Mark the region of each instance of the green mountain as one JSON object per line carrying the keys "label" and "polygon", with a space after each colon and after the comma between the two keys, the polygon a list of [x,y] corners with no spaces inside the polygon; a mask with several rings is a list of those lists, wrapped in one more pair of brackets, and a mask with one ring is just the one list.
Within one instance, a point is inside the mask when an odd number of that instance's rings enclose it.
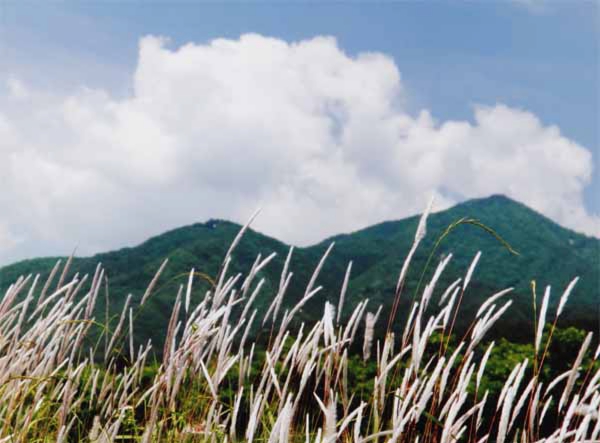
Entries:
{"label": "green mountain", "polygon": [[[550,319],[565,287],[576,275],[581,277],[559,322],[561,326],[572,325],[597,331],[600,321],[600,240],[582,235],[564,228],[520,203],[503,196],[472,200],[429,216],[426,236],[412,261],[395,325],[399,327],[407,315],[407,307],[415,295],[423,270],[426,278],[431,275],[440,259],[451,252],[454,256],[436,289],[435,298],[456,278],[463,277],[477,251],[483,252],[464,299],[457,321],[458,330],[465,330],[483,299],[506,287],[513,286],[515,303],[496,330],[501,335],[514,340],[531,340],[533,328],[531,279],[537,282],[538,305],[545,286],[552,285]],[[224,255],[241,226],[221,220],[212,220],[173,230],[152,238],[138,246],[86,257],[75,257],[69,273],[92,274],[100,261],[108,274],[111,313],[117,313],[129,292],[139,302],[149,282],[167,256],[169,262],[151,297],[136,320],[136,335],[141,339],[151,337],[154,343],[161,343],[178,287],[186,284],[188,271],[193,268],[214,278],[218,273]],[[321,317],[325,298],[336,304],[348,261],[354,261],[344,311],[347,316],[362,298],[369,298],[369,311],[384,305],[384,318],[391,307],[399,271],[413,241],[418,220],[417,216],[401,220],[385,222],[348,234],[337,235],[310,247],[294,249],[290,269],[294,274],[283,306],[293,305],[301,298],[315,266],[331,241],[335,245],[317,281],[324,289],[303,308],[299,318]],[[266,281],[255,303],[260,319],[274,296],[289,245],[249,229],[235,251],[229,274],[248,271],[259,253],[264,257],[275,251],[278,255],[260,274]],[[44,279],[60,257],[29,259],[0,268],[0,290],[4,290],[21,275],[40,273]],[[490,227],[520,254],[515,256],[492,234],[473,224],[461,224],[451,231],[433,252],[434,245],[449,225],[464,217],[475,219]],[[211,286],[206,281],[198,279],[192,295],[197,303]],[[97,317],[103,317],[105,295],[99,297]],[[430,254],[432,258],[429,268],[424,269]],[[384,328],[387,321],[385,317],[379,326]]]}

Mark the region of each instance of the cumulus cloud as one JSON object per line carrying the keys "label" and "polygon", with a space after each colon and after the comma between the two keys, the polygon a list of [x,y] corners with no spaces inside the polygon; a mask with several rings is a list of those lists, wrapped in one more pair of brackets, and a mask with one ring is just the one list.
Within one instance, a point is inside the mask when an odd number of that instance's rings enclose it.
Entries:
{"label": "cumulus cloud", "polygon": [[591,179],[591,152],[563,136],[556,126],[546,126],[532,113],[498,104],[475,107],[473,121],[436,121],[428,110],[412,116],[405,109],[406,96],[398,67],[391,58],[379,53],[365,53],[352,57],[344,53],[333,38],[320,37],[293,43],[249,33],[236,40],[220,39],[171,49],[165,39],[150,36],[141,39],[131,94],[123,99],[103,90],[82,88],[65,96],[33,89],[12,77],[0,95],[0,176],[4,177],[0,194],[0,263],[30,254],[67,253],[77,244],[82,254],[135,243],[164,230],[213,217],[243,221],[260,205],[263,209],[255,228],[291,243],[308,244],[335,233],[354,230],[386,219],[396,219],[419,212],[430,195],[436,195],[438,209],[468,198],[504,192],[571,228],[598,235],[598,217],[587,213],[583,203],[583,189]]}

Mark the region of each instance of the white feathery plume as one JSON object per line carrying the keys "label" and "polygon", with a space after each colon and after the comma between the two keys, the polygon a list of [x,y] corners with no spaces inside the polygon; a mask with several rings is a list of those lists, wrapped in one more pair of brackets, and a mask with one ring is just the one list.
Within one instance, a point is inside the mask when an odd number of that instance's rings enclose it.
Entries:
{"label": "white feathery plume", "polygon": [[446,367],[442,373],[440,384],[439,393],[439,400],[441,401],[443,398],[444,392],[450,372],[452,368],[457,357],[465,344],[463,340],[459,345],[448,360]]}
{"label": "white feathery plume", "polygon": [[448,296],[457,286],[462,280],[462,278],[457,278],[452,284],[448,286],[440,298],[439,303],[438,301],[438,306],[442,306],[442,305]]}
{"label": "white feathery plume", "polygon": [[524,374],[527,368],[529,361],[527,357],[523,362],[513,382],[514,391],[514,395],[516,395],[518,391],[520,385],[523,379]]}
{"label": "white feathery plume", "polygon": [[470,349],[474,349],[474,348],[481,340],[494,323],[501,317],[512,304],[512,300],[509,300],[489,321],[484,324],[482,324],[477,334],[472,340],[470,345]]}
{"label": "white feathery plume", "polygon": [[257,309],[254,309],[253,313],[251,314],[250,318],[247,323],[243,334],[240,343],[239,350],[243,350],[246,341],[249,333],[251,329],[255,317],[257,313]]}
{"label": "white feathery plume", "polygon": [[433,372],[430,376],[426,384],[419,400],[417,404],[416,403],[415,413],[418,418],[421,415],[430,399],[433,394],[433,390],[436,383],[444,365],[445,361],[445,357],[442,356],[438,362]]}
{"label": "white feathery plume", "polygon": [[563,419],[562,424],[559,435],[558,442],[561,443],[566,436],[568,427],[573,416],[576,408],[578,404],[579,395],[576,394],[567,411]]}
{"label": "white feathery plume", "polygon": [[540,311],[536,336],[535,345],[535,350],[536,354],[538,353],[542,339],[543,331],[545,324],[546,313],[548,305],[550,293],[550,286],[547,286],[545,292]]}
{"label": "white feathery plume", "polygon": [[470,281],[473,273],[481,256],[481,251],[478,251],[475,256],[468,270],[464,280],[463,287],[463,292],[467,288]]}
{"label": "white feathery plume", "polygon": [[218,399],[217,393],[212,380],[204,363],[201,359],[200,361],[200,366],[202,370],[202,372],[207,382],[210,392],[216,402]]}
{"label": "white feathery plume", "polygon": [[412,324],[416,311],[417,310],[419,306],[419,302],[415,302],[413,305],[406,324],[404,328],[402,340],[403,345],[407,343]]}
{"label": "white feathery plume", "polygon": [[155,286],[160,276],[168,263],[169,259],[168,258],[164,260],[148,286],[141,300],[140,305],[141,306],[143,306],[146,301],[151,294],[151,293]]}
{"label": "white feathery plume", "polygon": [[253,280],[256,275],[256,270],[262,258],[262,254],[260,252],[257,256],[245,278],[241,287],[242,293],[244,297]]}
{"label": "white feathery plume", "polygon": [[430,282],[426,286],[423,292],[422,297],[422,305],[424,306],[424,310],[426,310],[437,283],[445,268],[448,264],[452,258],[452,254],[450,253],[439,263]]}
{"label": "white feathery plume", "polygon": [[571,374],[571,370],[568,370],[556,377],[548,386],[544,394],[545,398],[553,388],[559,383],[563,380],[567,378]]}
{"label": "white feathery plume", "polygon": [[106,356],[110,355],[110,352],[121,332],[122,328],[125,319],[126,313],[127,315],[129,305],[132,298],[132,294],[128,294],[125,304],[121,313],[120,319],[114,332],[112,336],[107,349]]}
{"label": "white feathery plume", "polygon": [[189,274],[187,288],[186,287],[185,305],[185,309],[186,315],[189,311],[189,309],[191,297],[192,286],[195,270],[196,269],[192,268]]}
{"label": "white feathery plume", "polygon": [[543,408],[539,419],[538,424],[541,425],[550,406],[553,399],[553,396],[550,396],[546,401]]}
{"label": "white feathery plume", "polygon": [[272,319],[273,323],[276,321],[277,315],[281,305],[284,296],[293,274],[294,273],[290,272],[281,284],[277,294],[273,299],[266,313],[263,318],[262,325],[264,325],[268,320],[271,313],[273,314]]}
{"label": "white feathery plume", "polygon": [[481,316],[481,315],[489,306],[495,302],[500,298],[505,295],[509,293],[514,289],[513,287],[509,287],[493,295],[486,300],[480,307],[476,315],[477,318]]}
{"label": "white feathery plume", "polygon": [[581,347],[571,370],[564,389],[559,402],[558,410],[560,411],[566,403],[573,389],[578,373],[580,367],[584,356],[591,342],[593,334],[592,332],[589,332],[586,337]]}
{"label": "white feathery plume", "polygon": [[280,276],[280,281],[279,288],[281,289],[283,286],[285,279],[287,278],[289,266],[293,252],[294,248],[293,246],[290,246],[284,265],[282,272]]}
{"label": "white feathery plume", "polygon": [[310,414],[307,413],[306,415],[306,419],[305,438],[305,443],[310,443]]}
{"label": "white feathery plume", "polygon": [[411,348],[411,346],[408,346],[403,349],[388,363],[387,364],[381,372],[380,374],[379,381],[380,381],[386,377],[386,376],[389,372],[396,364]]}
{"label": "white feathery plume", "polygon": [[422,215],[419,221],[415,235],[414,241],[412,246],[403,264],[397,283],[396,288],[397,293],[404,280],[413,256],[419,244],[426,234],[426,224],[428,216],[433,206],[434,198],[431,198],[429,203]]}
{"label": "white feathery plume", "polygon": [[51,271],[38,298],[37,307],[41,305],[45,298],[46,293],[50,286],[56,274],[57,273],[61,263],[61,260],[58,260]]}
{"label": "white feathery plume", "polygon": [[284,319],[282,322],[282,329],[286,329],[283,326],[287,326],[291,320],[299,310],[303,307],[305,303],[309,300],[317,293],[322,289],[322,285],[317,287],[303,297],[294,307],[290,312]]}
{"label": "white feathery plume", "polygon": [[342,336],[343,340],[345,340],[350,337],[354,337],[355,333],[355,329],[357,329],[360,322],[360,318],[361,318],[368,302],[368,298],[358,303],[353,312],[350,318],[347,322]]}
{"label": "white feathery plume", "polygon": [[486,403],[488,398],[489,392],[489,390],[486,390],[483,397],[481,403],[480,401],[481,407],[477,416],[475,430],[479,429],[480,426],[482,422],[484,409]]}
{"label": "white feathery plume", "polygon": [[311,277],[311,278],[306,288],[304,297],[307,297],[310,292],[312,291],[319,274],[327,258],[334,246],[336,242],[332,242],[327,249],[321,258]]}
{"label": "white feathery plume", "polygon": [[[361,430],[362,414],[363,408],[359,407],[358,410],[357,417],[355,422],[353,435],[354,439],[354,441],[358,442],[362,440],[361,437]],[[363,403],[361,401],[361,407]]]}
{"label": "white feathery plume", "polygon": [[511,420],[508,429],[511,430],[517,418],[519,413],[525,402],[528,398],[529,394],[535,385],[537,378],[535,375],[530,381],[526,388],[521,395],[521,396],[517,402],[513,411]]}
{"label": "white feathery plume", "polygon": [[529,419],[529,425],[530,429],[534,429],[538,408],[540,400],[540,396],[543,386],[543,382],[537,385],[536,391],[530,404],[530,409],[528,413]]}
{"label": "white feathery plume", "polygon": [[580,441],[585,440],[585,436],[588,434],[588,430],[592,420],[598,421],[600,417],[600,413],[598,412],[600,409],[598,403],[593,404],[584,404],[580,403],[574,410],[574,415],[580,416],[584,417],[578,426],[574,441]]}
{"label": "white feathery plume", "polygon": [[345,296],[347,289],[350,276],[353,262],[350,261],[347,268],[342,286],[340,293],[339,303],[337,312],[336,323],[339,324],[342,312]]}
{"label": "white feathery plume", "polygon": [[294,248],[295,247],[291,246],[288,252],[280,278],[279,288],[277,294],[272,301],[266,313],[263,318],[262,324],[264,325],[268,320],[271,313],[273,313],[272,321],[275,322],[282,302],[283,297],[286,291],[290,281],[293,273],[288,273],[289,266]]}
{"label": "white feathery plume", "polygon": [[560,316],[568,299],[570,294],[577,283],[579,279],[579,277],[577,277],[571,281],[565,290],[562,296],[561,296],[557,310],[556,317],[557,318]]}
{"label": "white feathery plume", "polygon": [[600,386],[598,383],[600,380],[600,370],[597,370],[595,374],[590,380],[582,398],[582,401],[587,401],[591,396],[597,394],[595,393],[600,393]]}
{"label": "white feathery plume", "polygon": [[233,251],[237,246],[244,234],[256,217],[257,217],[261,210],[259,207],[251,216],[244,226],[240,230],[234,239],[225,255],[226,260],[230,258]]}
{"label": "white feathery plume", "polygon": [[324,309],[324,313],[322,321],[324,328],[324,333],[323,337],[325,342],[325,346],[329,346],[335,342],[335,334],[333,322],[334,312],[334,306],[330,303],[326,301]]}
{"label": "white feathery plume", "polygon": [[503,404],[499,425],[498,429],[497,440],[496,438],[497,443],[504,443],[506,439],[507,435],[509,421],[511,409],[514,398],[515,392],[515,388],[509,388],[507,393],[506,398]]}
{"label": "white feathery plume", "polygon": [[325,422],[323,430],[323,436],[322,443],[335,443],[336,439],[336,427],[337,419],[335,399],[332,391],[329,399],[327,406],[325,406],[321,399],[317,395],[313,393],[314,396],[323,412],[324,416]]}
{"label": "white feathery plume", "polygon": [[260,292],[265,282],[265,278],[261,278],[261,279],[253,291],[250,297],[247,302],[246,302],[242,313],[241,318],[245,318],[251,307],[256,298]]}
{"label": "white feathery plume", "polygon": [[130,357],[131,361],[133,361],[135,357],[134,353],[134,349],[133,328],[133,317],[132,308],[129,308],[129,345]]}
{"label": "white feathery plume", "polygon": [[285,402],[284,406],[279,413],[277,419],[273,425],[270,434],[269,438],[268,443],[288,443],[289,439],[289,435],[291,422],[292,418],[292,404],[291,393]]}
{"label": "white feathery plume", "polygon": [[514,367],[508,377],[504,384],[499,396],[497,403],[496,410],[498,411],[503,403],[505,397],[508,391],[512,386],[514,380],[523,365],[523,361]]}
{"label": "white feathery plume", "polygon": [[426,233],[426,225],[427,219],[432,209],[434,201],[434,197],[432,196],[426,209],[423,213],[420,219],[415,235],[415,241],[421,241],[425,237]]}
{"label": "white feathery plume", "polygon": [[443,318],[443,328],[445,329],[448,324],[457,296],[460,290],[460,286],[456,286],[458,287],[455,287],[448,303],[446,306],[446,313]]}
{"label": "white feathery plume", "polygon": [[363,360],[368,360],[371,355],[371,348],[373,344],[373,337],[375,334],[375,316],[372,312],[367,312],[367,316],[365,318],[365,337],[363,343]]}
{"label": "white feathery plume", "polygon": [[362,411],[367,405],[366,403],[361,401],[361,402],[358,408],[348,415],[345,418],[337,431],[337,438],[339,439],[344,431],[355,417],[359,417],[362,413]]}
{"label": "white feathery plume", "polygon": [[63,286],[47,298],[46,298],[44,302],[40,304],[29,318],[30,322],[38,314],[42,311],[44,307],[48,305],[55,299],[66,292],[78,283],[76,279]]}
{"label": "white feathery plume", "polygon": [[255,273],[258,273],[270,263],[277,255],[277,253],[276,252],[272,252],[269,256],[266,257],[263,261],[259,263],[255,270]]}
{"label": "white feathery plume", "polygon": [[277,297],[277,301],[274,308],[273,315],[273,324],[277,320],[278,314],[281,308],[283,298],[286,292],[292,277],[293,277],[293,272],[290,272],[285,280],[284,285],[280,290]]}
{"label": "white feathery plume", "polygon": [[263,394],[261,393],[256,396],[256,397],[252,406],[246,430],[246,437],[247,443],[252,443],[259,419],[258,415],[260,406],[262,402]]}
{"label": "white feathery plume", "polygon": [[63,271],[60,276],[59,279],[56,289],[57,290],[62,286],[64,281],[65,281],[67,275],[73,260],[76,250],[73,250],[73,251],[67,260],[63,269]]}
{"label": "white feathery plume", "polygon": [[478,389],[488,360],[495,343],[493,340],[488,347],[482,358],[476,378],[476,389]]}

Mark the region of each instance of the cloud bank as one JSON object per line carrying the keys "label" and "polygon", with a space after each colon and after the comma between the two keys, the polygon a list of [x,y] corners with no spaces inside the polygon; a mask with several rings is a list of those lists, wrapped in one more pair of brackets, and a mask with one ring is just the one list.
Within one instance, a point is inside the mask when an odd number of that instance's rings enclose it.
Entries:
{"label": "cloud bank", "polygon": [[171,49],[165,39],[149,36],[140,40],[138,62],[131,81],[131,92],[126,98],[116,97],[110,91],[84,88],[63,96],[30,87],[11,77],[0,94],[0,208],[0,263],[30,255],[67,253],[77,244],[82,254],[138,243],[149,236],[180,225],[215,217],[244,221],[259,206],[264,209],[254,227],[283,240],[302,245],[320,240],[328,235],[418,213],[432,194],[436,195],[438,209],[469,198],[502,193],[519,200],[564,225],[589,234],[599,235],[599,217],[585,211],[582,192],[591,179],[592,153],[562,135],[557,127],[545,125],[530,112],[497,104],[475,107],[473,121],[436,121],[427,109],[413,116],[406,111],[406,96],[399,70],[392,59],[381,53],[363,53],[351,58],[338,47],[334,38],[320,37],[293,43],[248,33],[237,40],[216,39],[206,44],[191,44]]}

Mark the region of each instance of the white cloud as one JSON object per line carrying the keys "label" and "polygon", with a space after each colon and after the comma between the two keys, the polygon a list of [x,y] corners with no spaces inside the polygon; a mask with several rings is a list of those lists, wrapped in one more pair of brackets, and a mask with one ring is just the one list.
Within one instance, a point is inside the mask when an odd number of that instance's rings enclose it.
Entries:
{"label": "white cloud", "polygon": [[404,110],[405,95],[398,68],[390,58],[376,52],[350,57],[341,51],[333,38],[320,37],[292,44],[258,35],[244,35],[238,40],[217,39],[207,44],[190,44],[171,50],[163,39],[148,36],[141,40],[137,67],[132,79],[133,91],[128,98],[116,97],[108,91],[83,88],[65,96],[32,89],[12,78],[0,100],[0,172],[4,185],[0,190],[0,263],[29,254],[68,253],[76,244],[82,254],[135,243],[163,230],[213,217],[244,221],[258,205],[264,208],[255,227],[291,243],[306,244],[338,232],[352,230],[387,219],[395,219],[419,212],[432,192],[438,195],[438,209],[463,199],[504,192],[570,227],[597,235],[599,218],[586,212],[581,195],[591,176],[591,152],[562,136],[558,128],[544,125],[532,113],[500,105],[475,107],[473,123],[462,121],[436,122],[427,110],[413,117]]}

